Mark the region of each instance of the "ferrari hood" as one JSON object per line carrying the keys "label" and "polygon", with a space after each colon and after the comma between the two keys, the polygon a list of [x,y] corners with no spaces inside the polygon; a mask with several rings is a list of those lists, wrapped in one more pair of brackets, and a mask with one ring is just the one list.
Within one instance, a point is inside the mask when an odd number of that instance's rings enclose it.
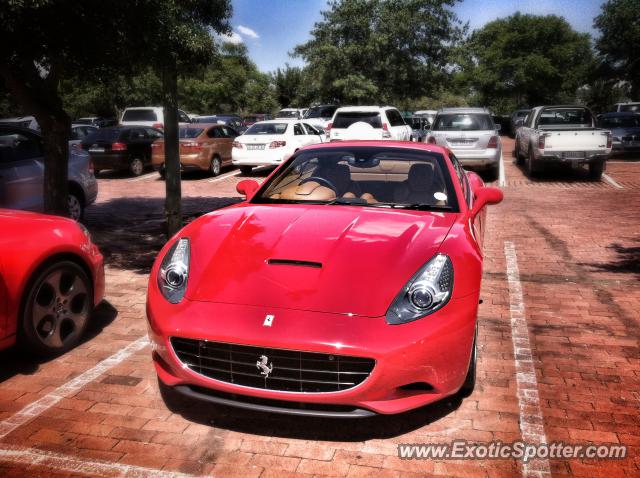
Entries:
{"label": "ferrari hood", "polygon": [[425,212],[333,205],[279,205],[250,205],[222,210],[208,215],[193,223],[185,232],[191,242],[191,266],[187,295],[189,300],[264,306],[266,314],[271,307],[368,316],[380,316],[385,314],[390,304],[401,288],[420,267],[436,253],[456,218],[456,213]]}

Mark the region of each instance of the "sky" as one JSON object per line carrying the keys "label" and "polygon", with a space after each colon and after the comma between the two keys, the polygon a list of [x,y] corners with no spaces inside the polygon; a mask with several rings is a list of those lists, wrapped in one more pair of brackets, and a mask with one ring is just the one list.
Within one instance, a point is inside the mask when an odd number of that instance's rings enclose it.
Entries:
{"label": "sky", "polygon": [[[298,58],[292,58],[289,54],[295,46],[310,39],[310,32],[316,22],[321,20],[321,11],[326,8],[327,0],[233,0],[233,16],[231,22],[233,31],[228,40],[244,43],[247,47],[251,58],[261,71],[268,72],[284,66],[286,62],[293,66],[300,66],[304,63]],[[596,32],[593,28],[593,18],[599,14],[602,0],[465,0],[456,5],[454,9],[459,18],[473,29],[481,28],[486,23],[501,17],[509,16],[517,11],[524,13],[542,15],[553,14],[564,17],[577,31],[589,33],[595,36]]]}

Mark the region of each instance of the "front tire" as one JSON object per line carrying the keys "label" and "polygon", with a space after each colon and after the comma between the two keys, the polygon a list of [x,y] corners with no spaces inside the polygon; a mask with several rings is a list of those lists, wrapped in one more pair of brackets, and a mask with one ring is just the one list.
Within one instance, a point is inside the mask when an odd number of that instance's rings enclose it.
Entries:
{"label": "front tire", "polygon": [[44,356],[58,355],[67,351],[76,346],[81,339],[88,324],[93,307],[93,289],[91,281],[83,269],[76,262],[62,261],[53,264],[40,271],[30,283],[25,293],[20,328],[20,338],[27,348],[37,355]]}
{"label": "front tire", "polygon": [[129,166],[129,170],[130,174],[137,177],[138,176],[142,175],[144,171],[144,163],[141,157],[135,157],[130,160]]}
{"label": "front tire", "polygon": [[533,178],[536,174],[537,173],[536,162],[532,147],[530,147],[528,153],[525,166],[526,166],[526,171],[527,175],[529,178]]}
{"label": "front tire", "polygon": [[523,162],[523,157],[520,151],[520,146],[519,141],[517,138],[515,142],[513,157],[514,155],[516,164],[521,165]]}
{"label": "front tire", "polygon": [[474,335],[474,339],[470,361],[468,372],[464,382],[462,386],[459,391],[459,395],[463,398],[469,397],[473,392],[475,388],[476,381],[477,355],[477,325],[476,327],[476,331]]}

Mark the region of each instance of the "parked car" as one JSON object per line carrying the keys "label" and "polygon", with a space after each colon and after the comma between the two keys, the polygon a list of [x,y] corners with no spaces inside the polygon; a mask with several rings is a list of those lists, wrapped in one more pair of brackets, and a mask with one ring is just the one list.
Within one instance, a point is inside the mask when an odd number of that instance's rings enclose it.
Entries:
{"label": "parked car", "polygon": [[117,120],[114,118],[108,118],[97,116],[90,117],[82,117],[77,119],[73,121],[73,124],[82,125],[87,125],[94,126],[99,128],[104,127],[108,127],[117,125]]}
{"label": "parked car", "polygon": [[0,208],[0,322],[0,351],[20,341],[31,352],[40,355],[56,355],[71,349],[79,343],[90,320],[93,307],[103,299],[105,281],[104,277],[103,258],[98,249],[92,242],[86,229],[80,224],[65,218]]}
{"label": "parked car", "polygon": [[[213,176],[219,175],[223,167],[231,164],[232,156],[231,152],[234,139],[238,136],[237,132],[228,126],[221,124],[195,123],[179,129],[179,143],[180,165],[182,171],[207,171]],[[152,166],[164,179],[165,171],[164,165],[165,155],[165,144],[164,139],[159,139],[152,144]]]}
{"label": "parked car", "polygon": [[498,132],[500,127],[493,123],[490,112],[484,108],[477,108],[464,107],[460,108],[444,108],[438,111],[430,132],[427,136],[427,142],[450,148],[462,164],[466,167],[490,170],[494,178],[498,176],[502,151],[502,145]]}
{"label": "parked car", "polygon": [[302,115],[301,111],[303,110],[296,108],[285,108],[278,111],[278,112],[275,116],[276,119],[284,118],[285,119],[302,119]]}
{"label": "parked car", "polygon": [[[0,125],[0,207],[5,208],[33,211],[44,211],[43,195],[44,169],[44,149],[42,137],[39,133],[31,129],[5,125]],[[98,193],[98,186],[94,173],[93,166],[87,153],[78,148],[70,147],[68,157],[68,194],[69,214],[71,218],[77,221],[82,219],[85,208],[94,203]]]}
{"label": "parked car", "polygon": [[330,141],[347,140],[387,140],[410,141],[412,132],[411,126],[407,125],[397,109],[389,106],[382,107],[376,106],[352,106],[338,108],[335,112],[331,122],[327,127]]}
{"label": "parked car", "polygon": [[19,127],[31,129],[40,132],[40,127],[37,121],[34,116],[24,116],[22,117],[17,117],[0,119],[0,125],[6,125]]}
{"label": "parked car", "polygon": [[[158,129],[164,129],[164,111],[163,107],[129,107],[124,110],[119,123],[122,126],[146,126]],[[187,114],[182,110],[178,110],[179,125],[191,124],[191,120]]]}
{"label": "parked car", "polygon": [[603,129],[610,130],[612,134],[612,152],[616,153],[635,152],[640,151],[640,114],[631,112],[612,112],[599,115],[597,123],[598,127]]}
{"label": "parked car", "polygon": [[240,116],[234,115],[211,115],[207,116],[203,115],[204,116],[197,116],[192,119],[193,123],[208,123],[215,124],[213,123],[222,124],[231,127],[235,131],[240,134],[244,132],[247,128],[243,125],[243,120]]}
{"label": "parked car", "polygon": [[526,123],[517,131],[515,143],[515,156],[519,163],[524,162],[527,174],[532,176],[537,172],[545,168],[549,163],[558,162],[568,163],[574,166],[588,165],[590,176],[595,179],[600,179],[604,171],[606,162],[612,150],[612,136],[610,131],[597,128],[592,112],[586,107],[574,105],[560,105],[558,106],[539,106],[533,109],[527,117]]}
{"label": "parked car", "polygon": [[411,129],[412,127],[411,141],[418,142],[424,142],[428,131],[430,127],[430,123],[428,119],[424,116],[414,116],[410,118]]}
{"label": "parked car", "polygon": [[463,398],[473,391],[476,373],[477,318],[482,271],[486,205],[502,201],[502,190],[486,187],[476,173],[466,172],[444,147],[407,142],[355,141],[310,146],[294,155],[260,186],[255,180],[242,180],[236,189],[247,198],[245,202],[202,216],[185,227],[162,249],[152,269],[148,289],[147,316],[155,366],[164,398],[170,403],[178,396],[264,412],[345,418],[401,413],[459,393]]}
{"label": "parked car", "polygon": [[413,116],[423,117],[426,118],[430,126],[432,124],[435,117],[437,113],[437,110],[417,110],[419,111],[415,111]]}
{"label": "parked car", "polygon": [[70,141],[76,141],[81,140],[85,137],[94,132],[98,130],[98,127],[94,126],[79,124],[71,124],[71,132]]}
{"label": "parked car", "polygon": [[615,105],[617,113],[618,112],[629,112],[640,113],[640,102],[628,102],[624,103],[618,103]]}
{"label": "parked car", "polygon": [[154,141],[163,137],[163,132],[154,128],[118,126],[109,128],[102,128],[82,139],[82,148],[90,153],[93,162],[96,174],[103,170],[111,169],[128,171],[131,175],[136,176],[142,175],[146,167],[151,165],[152,150],[151,146]]}
{"label": "parked car", "polygon": [[298,120],[279,119],[255,123],[242,135],[237,137],[233,143],[232,158],[233,165],[240,167],[243,174],[249,174],[254,166],[269,165],[279,165],[299,149],[308,145],[323,142],[323,134],[318,130]]}
{"label": "parked car", "polygon": [[530,113],[531,109],[519,109],[514,112],[510,117],[509,128],[510,136],[515,139],[516,132],[518,128],[522,126],[525,120],[526,116]]}
{"label": "parked car", "polygon": [[245,116],[244,115],[243,121],[243,125],[248,128],[250,126],[258,122],[263,121],[267,121],[273,119],[273,116],[270,114],[253,114]]}
{"label": "parked car", "polygon": [[304,117],[304,119],[307,123],[319,128],[326,129],[331,121],[336,110],[339,107],[335,105],[317,105],[309,108],[307,112]]}

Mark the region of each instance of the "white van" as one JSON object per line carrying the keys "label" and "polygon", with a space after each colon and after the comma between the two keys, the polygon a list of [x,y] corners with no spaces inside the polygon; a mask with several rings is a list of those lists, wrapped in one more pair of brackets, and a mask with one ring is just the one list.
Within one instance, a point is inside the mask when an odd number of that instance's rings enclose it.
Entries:
{"label": "white van", "polygon": [[[160,129],[164,129],[164,118],[163,107],[129,107],[124,110],[120,120],[120,125],[127,126],[145,126]],[[192,122],[188,115],[183,111],[178,109],[179,125],[185,125]]]}

